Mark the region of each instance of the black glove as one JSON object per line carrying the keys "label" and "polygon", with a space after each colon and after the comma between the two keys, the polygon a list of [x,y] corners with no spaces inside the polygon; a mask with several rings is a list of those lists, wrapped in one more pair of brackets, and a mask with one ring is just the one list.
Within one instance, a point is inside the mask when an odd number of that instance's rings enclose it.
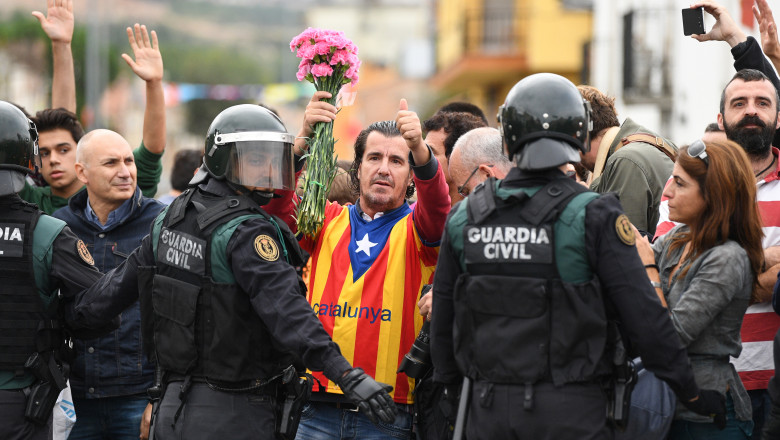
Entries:
{"label": "black glove", "polygon": [[388,423],[392,423],[395,419],[397,409],[393,401],[387,392],[392,391],[393,386],[377,382],[369,376],[360,368],[353,368],[346,373],[337,383],[346,396],[359,407],[359,408],[373,423],[377,423],[377,418],[383,422]]}
{"label": "black glove", "polygon": [[725,398],[720,392],[713,390],[701,390],[698,399],[691,401],[681,400],[685,407],[698,414],[705,416],[714,417],[714,423],[719,430],[725,429],[726,423],[726,417]]}

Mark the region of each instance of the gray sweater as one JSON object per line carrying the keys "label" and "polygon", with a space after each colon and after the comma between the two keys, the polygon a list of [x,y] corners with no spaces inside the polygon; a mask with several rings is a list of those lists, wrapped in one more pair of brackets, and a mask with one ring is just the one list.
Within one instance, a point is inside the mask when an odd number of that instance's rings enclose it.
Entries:
{"label": "gray sweater", "polygon": [[[713,389],[725,394],[727,389],[734,402],[737,419],[750,421],[752,417],[750,400],[734,367],[729,361],[729,356],[738,357],[742,349],[740,333],[743,318],[751,297],[753,276],[747,254],[741,246],[732,240],[707,250],[692,263],[683,264],[669,284],[672,269],[680,260],[683,247],[670,251],[671,238],[681,231],[686,231],[688,226],[680,225],[658,239],[653,245],[664,295],[668,304],[672,321],[677,332],[688,351],[697,384],[702,389]],[[697,422],[708,422],[712,419],[697,415],[679,404],[674,418]],[[687,269],[689,270],[681,280],[678,275]]]}

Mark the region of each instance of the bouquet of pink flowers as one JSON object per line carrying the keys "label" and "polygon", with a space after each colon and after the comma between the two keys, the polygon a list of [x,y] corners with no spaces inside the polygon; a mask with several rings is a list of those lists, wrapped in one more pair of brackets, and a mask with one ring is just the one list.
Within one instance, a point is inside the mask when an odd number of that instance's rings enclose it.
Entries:
{"label": "bouquet of pink flowers", "polygon": [[[343,85],[351,82],[353,85],[357,83],[360,64],[357,47],[339,31],[309,28],[291,40],[290,48],[301,59],[297,76],[299,81],[306,80],[313,83],[317,91],[328,91],[332,96],[327,102],[335,105],[337,94]],[[324,211],[328,193],[337,169],[336,158],[334,154],[333,124],[320,122],[315,125],[314,131],[308,140],[307,167],[304,183],[302,200],[297,207],[296,218],[299,232],[312,237],[317,234],[324,220]]]}

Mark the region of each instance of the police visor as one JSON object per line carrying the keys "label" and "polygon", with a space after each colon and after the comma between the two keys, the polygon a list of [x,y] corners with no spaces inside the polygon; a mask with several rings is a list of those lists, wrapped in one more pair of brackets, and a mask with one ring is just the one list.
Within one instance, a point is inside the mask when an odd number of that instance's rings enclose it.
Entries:
{"label": "police visor", "polygon": [[225,172],[226,179],[234,183],[250,188],[293,190],[295,186],[293,147],[294,137],[288,133],[268,132],[243,132],[243,133],[218,134],[215,140],[218,145],[229,143],[233,144]]}

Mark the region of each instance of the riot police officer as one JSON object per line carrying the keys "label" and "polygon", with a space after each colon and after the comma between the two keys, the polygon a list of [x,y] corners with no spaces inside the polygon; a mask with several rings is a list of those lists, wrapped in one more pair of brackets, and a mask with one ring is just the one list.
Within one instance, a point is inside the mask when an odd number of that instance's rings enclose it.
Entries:
{"label": "riot police officer", "polygon": [[[69,347],[67,341],[71,334],[64,324],[60,312],[60,302],[72,301],[77,293],[90,286],[101,277],[86,246],[62,221],[43,214],[37,206],[24,201],[16,194],[24,188],[26,174],[33,171],[38,160],[36,128],[20,109],[0,100],[0,439],[46,439],[49,432],[53,406],[68,376]],[[101,332],[73,336],[93,337]]]}
{"label": "riot police officer", "polygon": [[719,393],[697,388],[687,357],[667,313],[654,292],[634,247],[635,236],[614,194],[599,196],[567,178],[559,167],[580,160],[580,152],[587,152],[590,111],[574,84],[561,76],[544,73],[528,76],[513,86],[498,114],[507,155],[515,164],[504,180],[489,179],[454,208],[447,222],[434,281],[434,304],[431,328],[434,380],[453,388],[461,374],[471,380],[465,429],[467,438],[599,439],[612,437],[612,427],[607,421],[608,402],[604,388],[614,369],[608,318],[615,318],[641,353],[646,367],[667,382],[688,407],[702,414],[723,416],[726,408]]}
{"label": "riot police officer", "polygon": [[[373,420],[392,421],[396,409],[386,390],[390,387],[378,383],[359,369],[353,369],[315,317],[293,266],[302,263],[297,242],[283,221],[268,215],[260,206],[269,203],[275,189],[294,189],[293,138],[275,114],[261,107],[247,104],[227,108],[215,118],[206,136],[204,164],[187,189],[154,221],[151,232],[127,261],[108,274],[83,296],[75,310],[77,321],[91,327],[128,306],[140,295],[145,347],[162,372],[163,393],[152,423],[152,433],[157,440],[172,438],[215,438],[246,439],[271,438],[275,429],[289,425],[288,416],[277,409],[282,371],[280,360],[298,356],[310,370],[322,371]],[[294,430],[287,429],[282,438],[294,437]],[[299,381],[294,374],[284,380]]]}

